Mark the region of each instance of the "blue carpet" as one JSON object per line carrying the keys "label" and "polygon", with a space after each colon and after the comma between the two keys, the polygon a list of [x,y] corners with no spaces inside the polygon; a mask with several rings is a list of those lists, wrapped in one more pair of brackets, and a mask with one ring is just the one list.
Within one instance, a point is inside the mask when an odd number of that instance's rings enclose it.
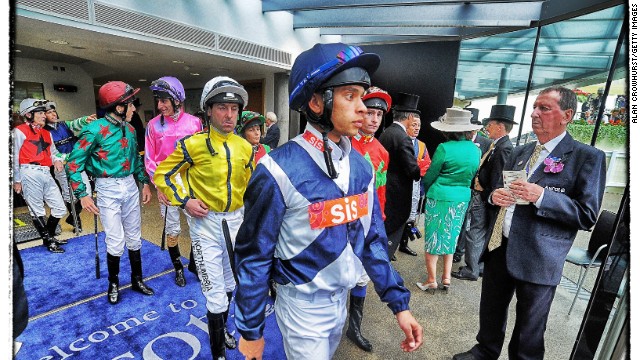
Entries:
{"label": "blue carpet", "polygon": [[[174,273],[167,252],[163,252],[154,244],[144,241],[142,249],[143,269],[147,284],[156,291],[154,296],[145,296],[126,287],[130,273],[127,255],[121,260],[121,299],[118,305],[109,305],[106,298],[107,274],[103,233],[100,237],[99,246],[101,261],[101,279],[95,279],[95,247],[93,234],[71,239],[65,247],[67,253],[59,255],[49,253],[41,246],[20,251],[25,267],[25,289],[29,303],[30,318],[27,328],[16,340],[23,344],[15,359],[64,359],[71,356],[75,359],[112,359],[117,358],[154,359],[211,359],[206,318],[206,303],[194,274],[186,271],[187,287],[179,288],[173,282]],[[264,359],[285,359],[281,336],[270,302],[265,330],[266,345]],[[228,324],[230,332],[239,340],[233,321],[234,306],[232,302]],[[245,359],[237,350],[227,350],[227,359]]]}

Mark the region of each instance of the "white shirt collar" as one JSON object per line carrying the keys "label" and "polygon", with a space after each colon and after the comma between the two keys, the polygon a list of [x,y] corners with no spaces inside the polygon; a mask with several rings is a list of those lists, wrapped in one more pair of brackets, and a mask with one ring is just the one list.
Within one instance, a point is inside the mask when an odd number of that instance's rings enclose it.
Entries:
{"label": "white shirt collar", "polygon": [[[566,135],[568,133],[565,131],[561,133],[561,134],[545,143],[546,144],[541,144],[544,146],[545,150],[551,153],[555,148],[562,140]],[[537,144],[540,144],[539,140],[538,142],[537,140]]]}
{"label": "white shirt collar", "polygon": [[[351,142],[347,136],[341,136],[338,144],[334,143],[331,139],[328,139],[328,143],[332,151],[331,152],[332,159],[337,160],[341,160],[344,156],[348,156],[351,150]],[[305,130],[310,132],[316,136],[317,138],[322,139],[322,133],[313,126],[311,124],[307,123]]]}

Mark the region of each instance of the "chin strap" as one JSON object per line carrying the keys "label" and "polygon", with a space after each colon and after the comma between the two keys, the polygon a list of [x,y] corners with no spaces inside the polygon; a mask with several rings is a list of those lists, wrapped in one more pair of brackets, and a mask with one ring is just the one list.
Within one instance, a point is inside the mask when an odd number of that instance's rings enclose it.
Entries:
{"label": "chin strap", "polygon": [[323,147],[323,154],[330,178],[335,179],[339,176],[335,169],[331,156],[331,150],[328,141],[328,132],[332,130],[333,126],[332,120],[333,94],[333,88],[329,88],[324,90],[323,94],[324,110],[321,116],[321,120],[319,123],[322,129]]}
{"label": "chin strap", "polygon": [[331,158],[331,150],[329,146],[328,139],[328,135],[326,131],[322,131],[323,147],[323,154],[326,166],[327,166],[328,173],[329,175],[332,179],[336,179],[338,176]]}
{"label": "chin strap", "polygon": [[322,94],[324,105],[323,113],[319,116],[308,109],[305,114],[308,121],[319,126],[321,129],[323,144],[323,155],[329,176],[334,180],[339,176],[335,169],[331,156],[331,149],[329,145],[328,132],[333,129],[333,124],[331,120],[332,115],[333,95],[333,88],[328,88],[324,90]]}

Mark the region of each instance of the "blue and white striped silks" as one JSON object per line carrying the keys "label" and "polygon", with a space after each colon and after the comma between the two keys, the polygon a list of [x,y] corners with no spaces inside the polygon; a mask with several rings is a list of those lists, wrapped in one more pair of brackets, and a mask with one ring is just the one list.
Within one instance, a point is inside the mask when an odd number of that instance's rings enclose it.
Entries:
{"label": "blue and white striped silks", "polygon": [[[364,268],[371,278],[382,301],[387,303],[394,314],[408,309],[410,294],[399,275],[390,264],[387,253],[387,240],[375,189],[371,165],[359,154],[351,149],[348,139],[343,137],[339,147],[331,142],[333,162],[340,177],[334,180],[328,176],[322,153],[299,136],[262,158],[252,176],[245,194],[245,208],[244,221],[237,235],[235,253],[239,284],[236,296],[236,325],[244,339],[253,340],[261,337],[264,326],[264,312],[268,290],[268,280],[271,275],[277,283],[295,288],[299,292],[311,294],[319,290],[334,291],[343,288],[349,289],[355,286]],[[368,214],[346,224],[312,230],[309,221],[308,205],[363,193],[368,193]]]}

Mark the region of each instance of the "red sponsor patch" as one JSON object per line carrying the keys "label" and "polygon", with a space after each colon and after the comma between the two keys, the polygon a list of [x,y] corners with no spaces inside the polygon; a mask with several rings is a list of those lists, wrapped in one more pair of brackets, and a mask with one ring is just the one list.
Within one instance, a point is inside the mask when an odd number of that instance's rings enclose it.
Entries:
{"label": "red sponsor patch", "polygon": [[368,214],[368,193],[359,194],[337,199],[324,201],[312,204],[308,206],[309,218],[311,229],[319,229],[348,223],[358,219]]}
{"label": "red sponsor patch", "polygon": [[318,139],[315,135],[308,131],[305,131],[302,136],[306,141],[310,143],[313,147],[321,151],[325,150],[324,149],[323,140],[319,138]]}

